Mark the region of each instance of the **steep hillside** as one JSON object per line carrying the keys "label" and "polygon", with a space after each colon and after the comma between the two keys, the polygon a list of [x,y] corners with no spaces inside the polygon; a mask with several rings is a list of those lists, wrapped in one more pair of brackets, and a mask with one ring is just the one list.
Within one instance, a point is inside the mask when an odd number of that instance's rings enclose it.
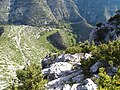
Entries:
{"label": "steep hillside", "polygon": [[[47,39],[50,35],[52,35],[57,32],[61,32],[61,29],[52,28],[48,27],[36,27],[20,25],[15,26],[15,25],[7,25],[3,26],[0,26],[0,89],[4,88],[10,84],[13,78],[15,79],[16,73],[15,75],[15,70],[19,68],[22,68],[23,65],[28,64],[30,63],[28,62],[33,62],[40,63],[42,58],[43,58],[49,53],[52,51],[53,52],[58,51],[59,48],[54,47]],[[67,33],[65,34],[64,32],[64,36],[61,36],[62,40],[63,40],[62,43],[64,43],[66,45],[70,45],[71,43],[66,41],[66,39],[68,40],[68,41],[72,39],[68,38],[67,38],[64,40],[64,37],[67,37],[71,36],[71,38],[75,40],[73,35],[69,32],[67,35]],[[72,35],[69,35],[70,34]]]}
{"label": "steep hillside", "polygon": [[5,0],[3,1],[4,0],[0,1],[1,7],[1,11],[0,9],[1,15],[1,20],[0,20],[1,22],[5,22],[5,21],[9,23],[15,24],[30,25],[40,26],[41,25],[51,25],[56,24],[58,20],[61,21],[61,20],[65,20],[69,21],[74,22],[84,21],[83,16],[82,18],[77,7],[73,1],[71,0],[62,0],[64,1],[58,0],[34,0],[30,1],[28,0],[24,0],[18,1],[20,0]]}
{"label": "steep hillside", "polygon": [[46,0],[30,0],[32,1],[26,0],[14,0],[11,4],[10,10],[9,13],[10,13],[9,16],[9,23],[17,24],[30,25],[40,26],[41,25],[47,25],[54,22],[55,20],[55,18],[52,13],[48,5],[47,4]]}
{"label": "steep hillside", "polygon": [[53,14],[58,20],[65,20],[73,22],[79,22],[84,20],[83,17],[81,17],[80,13],[77,11],[79,11],[77,7],[73,1],[71,0],[47,0],[47,2],[49,6],[50,7]]}
{"label": "steep hillside", "polygon": [[103,22],[107,20],[112,16],[114,15],[116,10],[120,9],[120,0],[96,0],[98,1],[94,0],[74,0],[77,5],[79,9],[79,13],[81,13],[81,14],[89,23],[94,25],[98,22]]}

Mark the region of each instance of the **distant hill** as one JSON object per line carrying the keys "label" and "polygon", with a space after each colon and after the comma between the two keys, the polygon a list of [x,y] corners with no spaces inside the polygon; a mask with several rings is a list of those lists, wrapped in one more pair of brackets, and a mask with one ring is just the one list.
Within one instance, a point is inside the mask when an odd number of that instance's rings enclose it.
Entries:
{"label": "distant hill", "polygon": [[89,23],[93,25],[94,25],[99,22],[104,22],[108,20],[111,16],[115,15],[115,11],[119,9],[120,9],[120,0],[96,0],[98,1],[94,0],[74,0],[77,6],[78,6],[79,12],[81,15],[81,16],[85,18],[88,22]]}

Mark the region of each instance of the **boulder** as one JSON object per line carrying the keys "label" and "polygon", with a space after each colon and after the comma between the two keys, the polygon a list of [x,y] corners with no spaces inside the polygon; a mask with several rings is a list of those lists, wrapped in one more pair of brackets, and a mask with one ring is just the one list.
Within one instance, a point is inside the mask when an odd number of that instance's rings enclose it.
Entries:
{"label": "boulder", "polygon": [[90,72],[92,73],[96,73],[101,66],[103,64],[101,62],[97,62],[91,67],[90,68]]}

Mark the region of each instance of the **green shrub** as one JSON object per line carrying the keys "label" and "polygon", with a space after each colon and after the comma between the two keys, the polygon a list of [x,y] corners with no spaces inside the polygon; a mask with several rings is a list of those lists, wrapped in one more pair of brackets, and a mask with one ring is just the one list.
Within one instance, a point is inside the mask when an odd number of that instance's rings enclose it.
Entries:
{"label": "green shrub", "polygon": [[115,66],[116,66],[120,65],[120,60],[119,62],[120,58],[120,41],[119,40],[117,41],[110,42],[107,44],[102,44],[97,47],[98,48],[91,51],[94,58],[93,60],[101,61],[104,60],[108,61],[108,63],[112,61],[114,65]]}
{"label": "green shrub", "polygon": [[97,83],[99,87],[98,86],[98,90],[120,90],[120,69],[118,69],[118,71],[116,75],[112,77],[107,75],[106,71],[105,73],[105,68],[100,68],[99,71],[99,78],[97,79]]}
{"label": "green shrub", "polygon": [[22,70],[18,70],[16,71],[18,79],[19,79],[19,84],[23,84],[21,85],[18,86],[18,90],[45,90],[44,84],[48,81],[46,80],[44,80],[41,72],[41,67],[40,66],[35,64],[31,64],[31,65],[26,67]]}
{"label": "green shrub", "polygon": [[70,47],[66,49],[66,53],[74,54],[77,53],[89,53],[93,50],[96,49],[97,46],[94,45],[94,43],[91,44],[87,41],[83,43],[79,43],[78,45]]}

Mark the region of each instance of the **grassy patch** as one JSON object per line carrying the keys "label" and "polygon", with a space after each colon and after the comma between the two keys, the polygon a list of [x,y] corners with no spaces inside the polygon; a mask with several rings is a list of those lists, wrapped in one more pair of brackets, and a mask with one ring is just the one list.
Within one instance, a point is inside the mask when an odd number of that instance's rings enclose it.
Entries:
{"label": "grassy patch", "polygon": [[50,50],[55,50],[56,51],[58,49],[56,48],[47,40],[47,36],[48,37],[53,34],[57,32],[58,32],[58,30],[54,30],[49,32],[48,32],[39,38],[39,44],[40,44],[46,48]]}

